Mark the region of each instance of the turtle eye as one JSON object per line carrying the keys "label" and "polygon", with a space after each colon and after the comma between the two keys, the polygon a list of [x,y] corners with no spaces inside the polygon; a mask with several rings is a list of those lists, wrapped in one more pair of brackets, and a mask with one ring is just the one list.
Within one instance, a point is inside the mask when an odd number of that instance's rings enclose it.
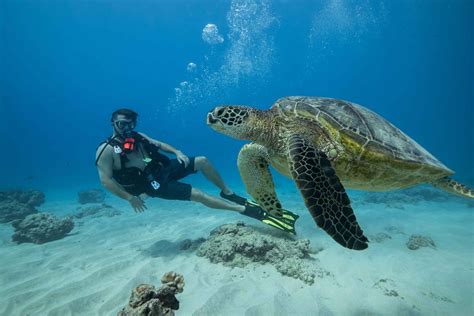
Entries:
{"label": "turtle eye", "polygon": [[239,114],[240,117],[242,121],[246,119],[249,115],[250,114],[246,111],[241,111]]}

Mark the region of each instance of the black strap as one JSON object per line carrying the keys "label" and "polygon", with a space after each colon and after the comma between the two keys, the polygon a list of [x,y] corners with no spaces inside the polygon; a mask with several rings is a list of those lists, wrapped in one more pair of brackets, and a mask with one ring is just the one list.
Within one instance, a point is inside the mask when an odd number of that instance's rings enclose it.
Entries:
{"label": "black strap", "polygon": [[[160,153],[158,147],[150,142],[147,138],[144,137],[140,134],[134,131],[132,137],[135,138],[140,151],[143,156],[143,148],[139,145],[143,145],[146,152],[151,155],[152,159],[156,160],[166,165],[170,159],[168,157]],[[104,142],[99,145],[99,147],[104,143],[106,143],[97,157],[95,164],[96,166],[105,149],[109,145],[114,145],[114,143],[121,146],[124,144],[118,142],[116,138],[120,135],[116,135],[109,138]],[[120,154],[121,165],[128,160],[125,154]]]}
{"label": "black strap", "polygon": [[99,160],[101,157],[106,147],[112,143],[118,136],[119,135],[114,135],[116,136],[110,137],[106,140],[108,141],[102,142],[99,146],[99,147],[103,144],[105,143],[105,145],[102,149],[98,156],[97,157],[95,161],[95,165],[97,165]]}

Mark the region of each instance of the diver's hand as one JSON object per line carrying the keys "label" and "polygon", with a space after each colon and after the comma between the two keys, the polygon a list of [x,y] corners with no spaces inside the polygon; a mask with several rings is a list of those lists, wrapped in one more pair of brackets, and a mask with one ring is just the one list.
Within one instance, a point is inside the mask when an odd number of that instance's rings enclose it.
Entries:
{"label": "diver's hand", "polygon": [[140,197],[136,196],[132,196],[132,197],[128,199],[129,202],[133,208],[135,212],[139,213],[144,212],[145,208],[146,210],[147,208],[144,202]]}
{"label": "diver's hand", "polygon": [[187,167],[190,161],[188,157],[180,151],[177,151],[176,154],[177,158],[180,163],[184,163],[185,167]]}

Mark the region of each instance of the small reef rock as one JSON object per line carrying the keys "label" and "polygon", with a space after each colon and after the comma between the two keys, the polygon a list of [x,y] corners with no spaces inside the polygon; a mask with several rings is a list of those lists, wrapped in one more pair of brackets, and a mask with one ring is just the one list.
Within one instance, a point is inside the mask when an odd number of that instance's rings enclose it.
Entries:
{"label": "small reef rock", "polygon": [[392,239],[392,237],[388,234],[384,232],[380,232],[374,235],[370,235],[370,240],[375,242],[380,243],[384,242],[385,240]]}
{"label": "small reef rock", "polygon": [[127,306],[123,308],[116,316],[175,316],[174,310],[179,310],[179,302],[176,298],[175,295],[182,292],[184,287],[184,280],[183,276],[174,272],[169,272],[164,274],[161,280],[162,286],[157,290],[153,285],[145,284],[141,284],[133,290]]}
{"label": "small reef rock", "polygon": [[91,189],[89,190],[85,190],[78,192],[78,201],[80,204],[97,203],[103,203],[105,199],[105,194],[103,190],[99,189]]}
{"label": "small reef rock", "polygon": [[122,212],[116,209],[111,206],[104,203],[101,204],[82,207],[78,207],[76,213],[72,215],[74,217],[78,219],[81,219],[85,217],[90,217],[94,218],[103,217],[112,217],[117,216],[122,214]]}
{"label": "small reef rock", "polygon": [[28,191],[14,190],[9,191],[4,191],[0,192],[0,223],[7,223],[15,220],[19,220],[23,219],[28,215],[37,213],[36,207],[37,207],[44,203],[45,197],[42,192],[33,190]]}
{"label": "small reef rock", "polygon": [[302,281],[310,285],[314,283],[316,277],[331,276],[329,272],[314,265],[319,261],[308,256],[311,252],[309,244],[309,240],[302,240],[294,241],[289,239],[263,234],[239,221],[237,224],[226,224],[219,227],[212,231],[209,238],[197,249],[197,255],[208,258],[213,263],[222,263],[227,266],[236,267],[244,267],[252,263],[258,263],[262,264],[271,263],[282,274]]}
{"label": "small reef rock", "polygon": [[12,190],[10,191],[6,191],[0,192],[0,202],[11,200],[13,200],[23,204],[26,204],[33,207],[37,207],[41,205],[45,202],[45,196],[42,192],[35,190],[24,191],[20,190]]}
{"label": "small reef rock", "polygon": [[7,223],[16,220],[21,220],[31,214],[34,214],[38,212],[35,207],[27,204],[21,203],[15,200],[5,200],[0,202],[0,223]]}
{"label": "small reef rock", "polygon": [[403,299],[395,289],[397,288],[396,282],[390,279],[379,279],[373,286],[373,288],[380,290],[385,296],[398,297],[402,299]]}
{"label": "small reef rock", "polygon": [[416,250],[423,247],[429,247],[435,249],[436,249],[436,245],[434,241],[429,237],[418,235],[411,235],[408,242],[406,244],[409,250]]}
{"label": "small reef rock", "polygon": [[15,230],[14,234],[12,236],[12,240],[18,243],[23,243],[27,242],[39,244],[55,240],[61,239],[74,228],[74,223],[71,218],[58,219],[57,217],[47,213],[40,213],[29,215],[22,220],[17,220],[11,223]]}

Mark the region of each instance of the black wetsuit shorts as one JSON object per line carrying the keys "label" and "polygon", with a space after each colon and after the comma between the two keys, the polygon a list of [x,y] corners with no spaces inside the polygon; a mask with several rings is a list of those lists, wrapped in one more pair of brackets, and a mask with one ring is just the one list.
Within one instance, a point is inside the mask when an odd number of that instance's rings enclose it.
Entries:
{"label": "black wetsuit shorts", "polygon": [[185,167],[184,163],[180,163],[177,159],[171,159],[169,163],[161,170],[157,176],[157,179],[160,184],[159,188],[155,190],[151,185],[148,185],[145,193],[149,196],[172,200],[183,200],[190,201],[192,186],[188,184],[177,181],[191,174],[196,173],[195,168],[195,157],[189,157],[189,164]]}

